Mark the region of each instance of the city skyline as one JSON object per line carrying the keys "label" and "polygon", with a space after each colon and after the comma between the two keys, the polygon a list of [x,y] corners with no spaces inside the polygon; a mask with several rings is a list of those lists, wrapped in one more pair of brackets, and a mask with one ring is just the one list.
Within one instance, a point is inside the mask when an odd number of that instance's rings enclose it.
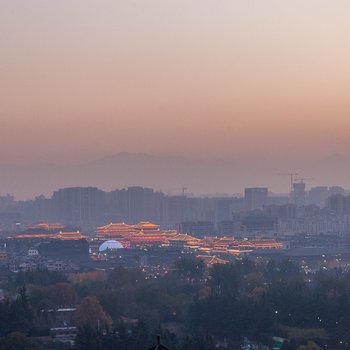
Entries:
{"label": "city skyline", "polygon": [[350,43],[350,1],[308,0],[151,0],[0,0],[0,349],[141,350],[219,350],[230,349],[301,350],[350,349]]}

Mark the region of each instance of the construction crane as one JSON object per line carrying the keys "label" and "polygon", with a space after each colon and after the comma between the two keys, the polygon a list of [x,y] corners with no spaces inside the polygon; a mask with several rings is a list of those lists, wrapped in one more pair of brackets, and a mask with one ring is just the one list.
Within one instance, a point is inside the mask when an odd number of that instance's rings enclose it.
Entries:
{"label": "construction crane", "polygon": [[313,180],[315,179],[311,177],[308,177],[304,178],[297,178],[293,180],[295,181],[299,181],[300,183],[304,183],[304,181],[309,180]]}
{"label": "construction crane", "polygon": [[293,189],[294,177],[300,175],[297,173],[281,173],[278,175],[282,175],[289,176],[290,178],[290,190],[292,193]]}

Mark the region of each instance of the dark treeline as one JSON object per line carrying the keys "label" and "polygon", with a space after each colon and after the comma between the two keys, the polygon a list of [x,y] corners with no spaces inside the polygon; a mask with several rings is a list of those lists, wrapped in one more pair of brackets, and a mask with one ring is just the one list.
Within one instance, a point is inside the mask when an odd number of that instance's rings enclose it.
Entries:
{"label": "dark treeline", "polygon": [[178,262],[171,271],[160,277],[150,277],[140,270],[119,267],[107,272],[101,271],[66,276],[41,270],[19,274],[2,287],[12,292],[17,296],[0,304],[0,349],[7,349],[10,341],[28,342],[25,348],[40,348],[39,344],[32,341],[32,337],[49,334],[47,315],[43,311],[64,306],[77,306],[73,319],[79,329],[75,349],[146,349],[155,342],[156,334],[161,334],[163,343],[174,350],[218,349],[217,344],[230,349],[238,349],[243,337],[271,346],[274,335],[288,339],[282,349],[289,350],[313,348],[332,349],[348,349],[350,342],[350,274],[337,269],[330,271],[321,271],[314,275],[307,275],[296,265],[288,261],[279,262],[257,263],[247,260],[239,260],[232,264],[216,265],[208,269],[197,259],[187,258]]}

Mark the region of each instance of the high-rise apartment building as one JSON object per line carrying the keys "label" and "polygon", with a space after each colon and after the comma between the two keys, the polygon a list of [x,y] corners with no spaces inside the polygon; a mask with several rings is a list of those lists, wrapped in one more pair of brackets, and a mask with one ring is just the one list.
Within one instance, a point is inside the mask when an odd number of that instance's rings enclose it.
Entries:
{"label": "high-rise apartment building", "polygon": [[55,210],[55,219],[67,225],[77,225],[88,228],[94,226],[100,222],[103,209],[104,196],[104,192],[95,187],[74,187],[70,188],[64,188],[54,192],[52,197],[54,212]]}
{"label": "high-rise apartment building", "polygon": [[261,209],[267,204],[268,194],[268,188],[262,187],[257,187],[253,188],[246,188],[244,197],[246,210],[252,210]]}
{"label": "high-rise apartment building", "polygon": [[294,202],[297,206],[301,206],[305,205],[306,201],[306,195],[305,188],[306,186],[304,182],[297,182],[299,183],[294,183],[293,186],[292,198]]}
{"label": "high-rise apartment building", "polygon": [[327,198],[329,195],[329,191],[327,186],[319,186],[311,188],[308,194],[308,203],[317,205],[321,207],[323,207]]}

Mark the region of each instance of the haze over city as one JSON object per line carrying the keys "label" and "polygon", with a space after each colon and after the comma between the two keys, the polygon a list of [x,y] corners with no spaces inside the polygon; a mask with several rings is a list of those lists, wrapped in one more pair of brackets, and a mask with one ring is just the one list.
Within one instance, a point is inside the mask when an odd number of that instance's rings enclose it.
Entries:
{"label": "haze over city", "polygon": [[[60,186],[79,184],[80,176],[82,184],[103,185],[103,172],[100,177],[90,178],[85,174],[70,176],[67,165],[88,163],[123,152],[142,153],[163,157],[182,157],[216,164],[213,159],[231,163],[230,181],[224,179],[225,166],[215,186],[195,171],[177,181],[164,181],[160,172],[153,181],[168,189],[184,185],[194,192],[236,192],[247,186],[261,182],[276,191],[288,191],[288,181],[275,175],[280,172],[297,171],[316,178],[312,184],[330,184],[342,181],[342,185],[350,187],[350,181],[341,174],[349,149],[350,76],[348,35],[350,27],[348,19],[349,1],[338,1],[337,6],[325,0],[283,2],[279,1],[174,1],[58,1],[50,2],[35,0],[28,2],[2,0],[0,4],[1,88],[0,168],[1,174],[0,193],[10,191],[20,198],[50,192]],[[329,162],[329,156],[335,165],[332,171],[315,173],[309,164]],[[64,174],[65,179],[54,180],[53,168]],[[136,184],[120,181],[115,173],[115,187]],[[192,176],[197,176],[195,187],[191,182]],[[220,169],[216,169],[211,175],[218,176]]]}
{"label": "haze over city", "polygon": [[350,1],[306,0],[0,0],[0,350],[350,350]]}

